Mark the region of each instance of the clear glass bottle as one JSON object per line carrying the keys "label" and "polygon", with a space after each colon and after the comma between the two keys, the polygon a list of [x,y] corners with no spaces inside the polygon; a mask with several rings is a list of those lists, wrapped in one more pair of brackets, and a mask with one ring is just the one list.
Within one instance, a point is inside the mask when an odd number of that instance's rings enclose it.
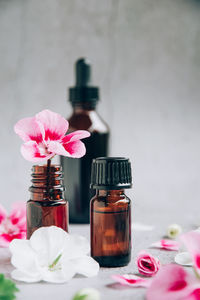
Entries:
{"label": "clear glass bottle", "polygon": [[96,106],[99,98],[98,87],[91,86],[91,67],[89,63],[86,59],[79,59],[76,63],[76,85],[70,89],[69,99],[73,108],[73,112],[69,119],[69,132],[72,132],[76,130],[88,130],[92,135],[84,141],[86,148],[86,152],[85,156],[77,160],[72,158],[68,158],[61,156],[61,164],[63,168],[65,184],[66,188],[65,195],[69,202],[69,219],[70,223],[89,223],[89,210],[90,200],[94,195],[94,191],[90,189],[91,167],[92,159],[101,156],[106,156],[108,152],[109,130],[107,125],[98,114],[96,111]]}
{"label": "clear glass bottle", "polygon": [[103,267],[119,267],[127,265],[130,261],[131,257],[131,201],[125,194],[124,189],[130,188],[132,184],[131,173],[131,168],[129,160],[124,158],[98,158],[93,160],[91,182],[91,187],[96,190],[96,195],[91,200],[90,214],[91,220],[91,256]]}
{"label": "clear glass bottle", "polygon": [[51,165],[47,172],[47,166],[43,166],[35,165],[32,169],[32,185],[29,189],[30,193],[30,199],[27,203],[27,239],[29,239],[34,231],[39,228],[43,226],[49,226],[54,225],[68,231],[68,202],[64,198],[64,193],[63,176],[61,166],[57,165]]}

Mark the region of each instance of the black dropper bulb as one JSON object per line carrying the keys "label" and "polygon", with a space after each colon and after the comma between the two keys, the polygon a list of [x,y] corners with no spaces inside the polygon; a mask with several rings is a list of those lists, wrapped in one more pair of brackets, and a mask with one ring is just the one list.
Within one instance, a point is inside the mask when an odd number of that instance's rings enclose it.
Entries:
{"label": "black dropper bulb", "polygon": [[86,86],[90,86],[91,82],[91,66],[89,60],[88,60],[84,58],[79,58],[81,59],[78,59],[75,66],[76,68],[76,86],[82,87]]}
{"label": "black dropper bulb", "polygon": [[69,91],[69,101],[73,103],[92,102],[95,104],[99,99],[99,91],[98,87],[95,87],[91,85],[92,80],[91,79],[91,65],[88,59],[84,58],[81,58],[76,61],[75,66],[75,70],[76,84],[75,86],[70,88]]}

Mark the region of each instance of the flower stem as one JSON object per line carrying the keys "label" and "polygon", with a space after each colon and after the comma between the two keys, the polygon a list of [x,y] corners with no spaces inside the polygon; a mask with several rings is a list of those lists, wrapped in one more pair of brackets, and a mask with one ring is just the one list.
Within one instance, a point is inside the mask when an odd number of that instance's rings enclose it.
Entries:
{"label": "flower stem", "polygon": [[46,181],[47,179],[46,183],[47,197],[49,200],[50,198],[50,193],[49,195],[50,185],[50,173],[51,163],[51,159],[48,159],[47,162],[47,177]]}
{"label": "flower stem", "polygon": [[61,253],[60,256],[59,254],[50,266],[49,264],[49,269],[53,269],[56,265],[60,259],[62,255]]}

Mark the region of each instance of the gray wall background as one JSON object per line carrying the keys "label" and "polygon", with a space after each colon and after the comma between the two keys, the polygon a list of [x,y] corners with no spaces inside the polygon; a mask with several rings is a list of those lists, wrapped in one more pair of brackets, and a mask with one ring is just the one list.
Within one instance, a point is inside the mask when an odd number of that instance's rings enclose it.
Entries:
{"label": "gray wall background", "polygon": [[13,133],[13,125],[21,118],[33,115],[43,109],[48,108],[68,117],[72,110],[66,100],[66,88],[74,84],[73,64],[78,57],[87,56],[93,63],[94,84],[101,86],[101,102],[98,107],[98,111],[110,126],[112,134],[111,155],[129,156],[132,161],[134,180],[134,187],[128,194],[135,199],[135,217],[141,220],[145,214],[167,213],[171,215],[171,219],[178,222],[180,216],[192,211],[195,220],[200,222],[199,210],[200,194],[200,141],[199,137],[200,119],[200,1],[189,0],[59,0],[0,0],[0,104],[1,150],[0,161],[1,203],[9,208],[13,201],[25,201],[29,199],[30,172],[31,164],[23,159],[20,154],[21,140]]}

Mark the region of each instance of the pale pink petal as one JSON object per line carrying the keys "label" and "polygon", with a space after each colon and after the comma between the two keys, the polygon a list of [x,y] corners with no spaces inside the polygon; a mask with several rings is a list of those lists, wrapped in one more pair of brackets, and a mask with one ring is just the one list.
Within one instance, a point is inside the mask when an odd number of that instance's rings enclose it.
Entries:
{"label": "pale pink petal", "polygon": [[0,247],[5,248],[9,247],[10,241],[10,239],[8,235],[2,234],[0,236]]}
{"label": "pale pink petal", "polygon": [[146,276],[152,276],[156,274],[160,268],[160,260],[159,262],[158,258],[154,257],[150,254],[145,251],[141,251],[138,255],[136,259],[136,263],[138,268],[139,273]]}
{"label": "pale pink petal", "polygon": [[70,142],[66,144],[62,144],[58,142],[51,141],[48,146],[48,151],[56,154],[74,158],[79,158],[85,155],[86,151],[85,144],[78,140],[79,141]]}
{"label": "pale pink petal", "polygon": [[27,142],[21,146],[21,153],[24,158],[29,161],[34,162],[41,162],[46,160],[54,156],[54,153],[52,153],[42,154],[40,149],[38,145],[35,141],[31,141]]}
{"label": "pale pink petal", "polygon": [[153,279],[151,284],[147,291],[146,300],[176,300],[191,299],[190,296],[194,291],[200,283],[195,277],[185,271],[181,266],[171,264],[163,267],[160,270]]}
{"label": "pale pink petal", "polygon": [[23,231],[26,232],[26,202],[17,202],[12,205],[12,209],[11,213],[9,217],[13,225],[17,226],[20,231],[23,232]]}
{"label": "pale pink petal", "polygon": [[191,231],[181,236],[181,240],[183,241],[189,252],[193,261],[194,266],[199,275],[200,275],[200,232],[196,231]]}
{"label": "pale pink petal", "polygon": [[131,274],[119,275],[115,274],[117,275],[112,275],[112,278],[118,282],[123,285],[126,285],[132,287],[147,287],[151,284],[151,280],[149,279],[142,278],[138,276]]}
{"label": "pale pink petal", "polygon": [[68,129],[68,121],[58,114],[49,110],[44,110],[42,111],[36,115],[36,121],[44,127],[45,133],[45,139],[46,141],[53,140],[59,140],[64,137],[64,136]]}
{"label": "pale pink petal", "polygon": [[35,117],[30,117],[32,118],[25,118],[18,121],[14,127],[15,132],[21,137],[23,141],[27,142],[31,140],[34,141],[38,142],[36,143],[41,143],[43,140],[44,128],[42,133],[42,129],[38,124],[35,119]]}
{"label": "pale pink petal", "polygon": [[178,242],[176,241],[164,239],[162,240],[161,240],[152,244],[151,247],[156,248],[158,248],[171,251],[178,251],[180,246]]}
{"label": "pale pink petal", "polygon": [[7,213],[3,206],[0,204],[0,223],[4,220],[6,219],[7,215]]}
{"label": "pale pink petal", "polygon": [[62,143],[64,143],[64,144],[68,142],[71,142],[86,138],[90,136],[90,133],[88,131],[82,130],[78,130],[73,132],[69,134],[68,134],[62,139]]}

